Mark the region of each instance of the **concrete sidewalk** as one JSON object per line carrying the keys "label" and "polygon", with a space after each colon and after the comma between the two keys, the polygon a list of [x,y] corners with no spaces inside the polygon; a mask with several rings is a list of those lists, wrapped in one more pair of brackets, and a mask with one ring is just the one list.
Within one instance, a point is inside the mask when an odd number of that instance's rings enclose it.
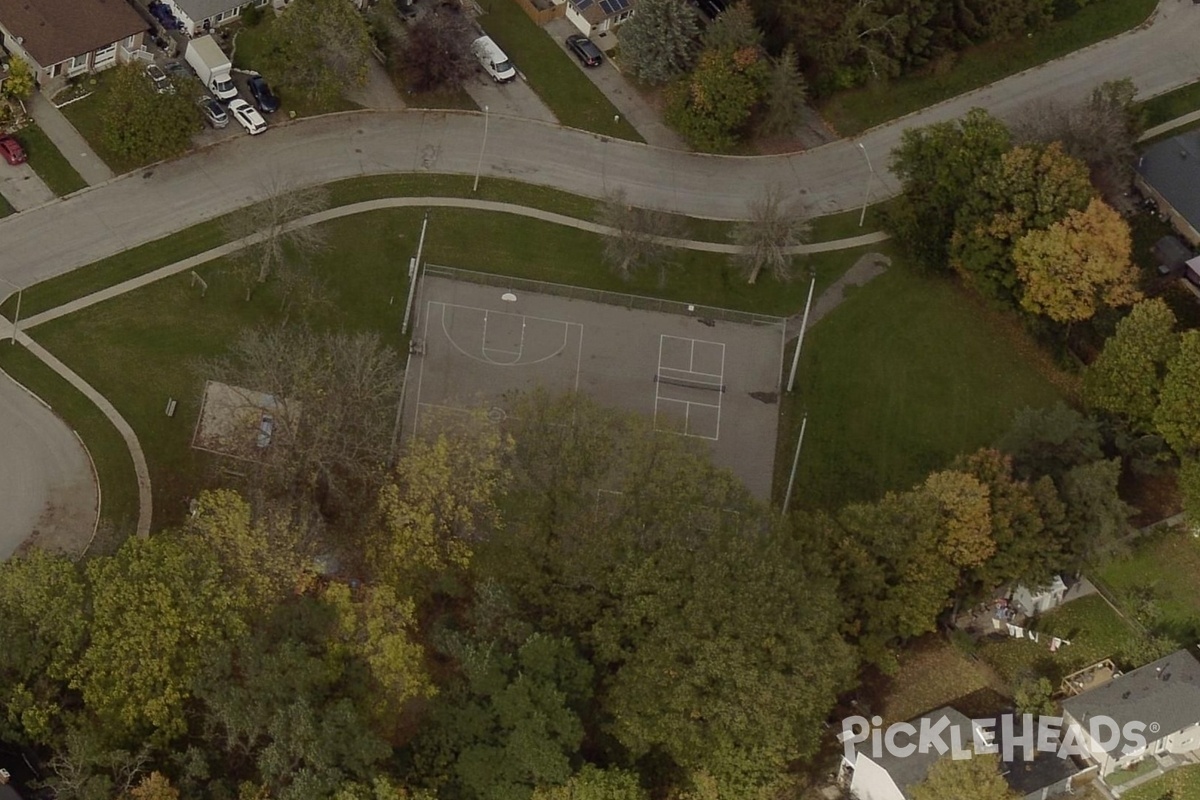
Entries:
{"label": "concrete sidewalk", "polygon": [[97,185],[113,178],[114,174],[92,150],[89,144],[76,130],[61,111],[47,98],[40,92],[34,92],[29,107],[32,117],[69,162],[89,185]]}

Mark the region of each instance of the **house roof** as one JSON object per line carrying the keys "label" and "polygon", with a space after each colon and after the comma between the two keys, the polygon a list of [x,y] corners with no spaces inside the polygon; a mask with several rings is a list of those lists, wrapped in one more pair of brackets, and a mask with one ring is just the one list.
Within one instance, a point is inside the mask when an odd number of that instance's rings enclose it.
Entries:
{"label": "house roof", "polygon": [[21,46],[40,66],[45,67],[110,45],[127,37],[147,30],[147,25],[126,0],[0,0],[0,23],[14,37],[19,37]]}
{"label": "house roof", "polygon": [[1200,230],[1200,131],[1191,131],[1170,138],[1147,149],[1138,161],[1137,169],[1145,181],[1169,202],[1173,208],[1195,228]]}
{"label": "house roof", "polygon": [[[1009,786],[1023,796],[1035,793],[1052,786],[1077,773],[1080,768],[1069,758],[1060,758],[1054,754],[1040,754],[1028,761],[1021,745],[1016,745],[1012,754],[1014,760],[1001,762],[1001,772]],[[1004,752],[1003,727],[996,717],[972,720],[952,707],[944,707],[908,721],[920,731],[922,719],[935,724],[943,717],[948,718],[948,729],[940,736],[947,745],[950,741],[949,727],[959,729],[959,742],[964,749],[971,749],[977,745],[975,730],[977,722],[980,727],[988,726],[1000,754]],[[872,760],[888,772],[896,786],[906,797],[910,797],[910,788],[924,781],[933,765],[945,756],[932,747],[925,753],[918,751],[902,758],[887,754]],[[1012,715],[1014,742],[1021,740],[1023,719],[1018,715]],[[864,743],[861,754],[869,756],[868,745]]]}
{"label": "house roof", "polygon": [[[933,747],[924,752],[917,751],[906,757],[901,758],[887,753],[878,758],[870,757],[875,763],[888,772],[896,786],[907,796],[911,787],[924,781],[930,769],[943,756]],[[950,707],[944,707],[908,721],[920,731],[921,721],[927,719],[936,724],[943,716],[949,720],[949,726],[940,738],[949,744],[951,735],[948,729],[953,728],[959,731],[958,741],[964,749],[969,749],[975,743],[971,720],[961,713]],[[869,750],[865,747],[860,751],[860,755],[869,755]]]}
{"label": "house roof", "polygon": [[222,12],[231,10],[246,4],[249,0],[173,0],[174,5],[195,23],[200,23],[205,19],[216,15]]}
{"label": "house roof", "polygon": [[613,17],[636,5],[636,0],[570,0],[571,4],[580,15],[593,25],[598,24],[609,18]]}
{"label": "house roof", "polygon": [[[1125,674],[1104,685],[1063,701],[1063,710],[1085,727],[1086,720],[1098,716],[1107,716],[1123,729],[1128,722],[1141,721],[1147,726],[1144,732],[1147,743],[1152,742],[1200,722],[1200,664],[1188,650],[1180,650],[1166,657]],[[1113,745],[1114,750],[1121,746],[1119,742]]]}

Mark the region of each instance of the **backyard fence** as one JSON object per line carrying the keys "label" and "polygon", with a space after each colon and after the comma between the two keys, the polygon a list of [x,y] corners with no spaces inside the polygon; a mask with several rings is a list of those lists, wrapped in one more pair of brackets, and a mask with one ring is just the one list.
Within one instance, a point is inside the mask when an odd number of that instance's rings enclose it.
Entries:
{"label": "backyard fence", "polygon": [[[542,26],[555,19],[565,16],[566,8],[566,3],[553,4],[546,8],[541,8],[532,0],[515,0],[522,9],[537,25]],[[490,11],[490,3],[501,2],[506,2],[506,0],[490,0],[484,6]]]}
{"label": "backyard fence", "polygon": [[649,297],[567,285],[429,264],[424,269],[425,276],[435,276],[496,287],[513,291],[524,291],[602,303],[632,309],[675,314],[697,318],[702,321],[722,321],[774,327],[783,326],[786,320],[778,317]]}

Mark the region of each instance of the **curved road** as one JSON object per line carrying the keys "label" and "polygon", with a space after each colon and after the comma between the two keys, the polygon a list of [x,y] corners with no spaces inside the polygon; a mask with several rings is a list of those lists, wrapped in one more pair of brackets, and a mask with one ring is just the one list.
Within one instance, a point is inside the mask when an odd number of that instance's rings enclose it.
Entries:
{"label": "curved road", "polygon": [[29,394],[4,373],[0,373],[0,440],[4,445],[4,456],[0,461],[0,558],[9,558],[27,538],[43,547],[78,554],[90,539],[96,521],[98,492],[89,458],[71,429],[53,412]]}
{"label": "curved road", "polygon": [[[873,188],[875,196],[894,193],[898,185],[887,169],[887,156],[906,128],[954,118],[975,106],[985,107],[1004,118],[1032,99],[1050,97],[1069,102],[1082,97],[1103,80],[1133,77],[1142,95],[1155,94],[1200,78],[1200,5],[1180,0],[1162,0],[1151,22],[1136,30],[867,132],[856,142],[840,141],[804,153],[766,157],[717,157],[662,150],[533,121],[493,115],[483,157],[483,175],[509,177],[593,196],[621,187],[636,204],[703,217],[740,218],[765,184],[781,182],[796,189],[813,213],[828,213],[861,205],[869,173],[859,142],[872,157],[878,177]],[[303,184],[388,172],[475,173],[483,143],[483,116],[465,112],[360,112],[308,120],[270,130],[263,136],[238,138],[184,158],[109,181],[63,201],[0,220],[0,241],[5,243],[0,275],[24,286],[220,215],[261,197],[273,174]]]}

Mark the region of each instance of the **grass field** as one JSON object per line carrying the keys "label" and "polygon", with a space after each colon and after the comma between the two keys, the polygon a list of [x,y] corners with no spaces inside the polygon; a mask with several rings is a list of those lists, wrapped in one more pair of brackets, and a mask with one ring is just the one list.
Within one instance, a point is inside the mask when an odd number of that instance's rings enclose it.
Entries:
{"label": "grass field", "polygon": [[885,724],[909,720],[926,712],[975,696],[999,691],[986,668],[972,661],[952,645],[939,637],[927,637],[899,654],[899,670],[890,677],[890,685],[881,712]]}
{"label": "grass field", "polygon": [[1149,782],[1125,791],[1121,796],[1125,800],[1200,800],[1200,765],[1187,765]]}
{"label": "grass field", "polygon": [[1147,128],[1153,127],[1200,109],[1200,82],[1196,82],[1149,99],[1140,104],[1144,114],[1144,121]]}
{"label": "grass field", "polygon": [[531,86],[563,125],[578,128],[613,137],[641,142],[642,138],[631,124],[623,118],[617,119],[618,111],[601,91],[583,73],[574,59],[561,44],[534,23],[513,0],[484,0],[483,7],[486,13],[478,19],[483,28],[510,57]]}
{"label": "grass field", "polygon": [[[851,290],[842,306],[812,329],[805,341],[795,395],[785,396],[777,462],[790,468],[801,415],[806,408],[810,416],[796,483],[794,506],[836,508],[848,502],[873,499],[888,490],[909,488],[932,470],[946,466],[955,456],[989,444],[1007,428],[1016,409],[1048,405],[1062,397],[1053,384],[1022,353],[1035,347],[997,324],[950,281],[920,276],[898,264],[866,286]],[[776,468],[786,482],[787,469]]]}
{"label": "grass field", "polygon": [[[1044,615],[1037,626],[1041,639],[1036,643],[1026,639],[1007,639],[982,642],[978,655],[994,669],[1001,678],[1011,684],[1028,675],[1047,676],[1056,687],[1064,676],[1104,659],[1114,657],[1137,636],[1133,628],[1114,611],[1100,595],[1090,595],[1070,602]],[[1072,643],[1055,653],[1050,653],[1048,638],[1055,636],[1068,640]]]}
{"label": "grass field", "polygon": [[1149,628],[1168,634],[1178,641],[1189,644],[1200,640],[1200,541],[1181,531],[1163,531],[1137,541],[1134,550],[1126,556],[1109,562],[1098,571],[1098,577],[1119,596],[1121,607]]}
{"label": "grass field", "polygon": [[1146,20],[1157,6],[1157,0],[1096,0],[1066,20],[1056,22],[1027,38],[992,42],[968,49],[949,68],[935,74],[916,75],[863,88],[836,93],[821,105],[821,113],[841,136],[853,136],[867,129],[980,87],[1029,68],[1052,60],[1135,27]]}
{"label": "grass field", "polygon": [[[30,334],[108,397],[138,433],[147,455],[154,484],[156,526],[180,520],[186,499],[205,483],[212,460],[188,447],[204,378],[192,369],[198,359],[218,355],[242,328],[279,322],[284,316],[269,284],[248,304],[228,260],[221,260],[198,269],[211,288],[203,299],[187,275],[176,276],[31,330]],[[629,291],[694,302],[785,313],[801,306],[807,286],[800,282],[780,286],[767,279],[748,287],[720,255],[680,251],[666,287],[659,289],[655,275],[642,275],[627,285],[614,277],[600,259],[600,240],[595,234],[507,215],[442,208],[433,212],[425,249],[428,262],[619,291]],[[405,269],[420,230],[421,209],[398,209],[362,214],[325,224],[331,246],[314,258],[313,269],[325,279],[331,305],[314,316],[313,325],[378,330],[391,345],[399,347],[398,329],[407,288]],[[849,250],[812,259],[823,284],[835,279],[859,254]],[[167,418],[162,411],[169,397],[180,401],[175,418]],[[131,262],[121,262],[118,266],[128,271]]]}
{"label": "grass field", "polygon": [[[432,196],[467,197],[506,202],[546,210],[581,219],[594,220],[597,212],[597,202],[593,199],[510,180],[490,179],[481,182],[478,192],[472,192],[472,178],[468,176],[408,175],[371,176],[332,183],[328,186],[331,205],[338,206],[384,197],[425,195]],[[227,241],[220,220],[197,225],[159,240],[142,245],[29,288],[24,295],[22,315],[27,317],[81,296],[207,250]],[[857,228],[858,212],[850,212],[814,219],[812,240],[823,241],[872,231],[878,223],[881,205],[869,207],[866,227]],[[733,225],[727,222],[679,217],[684,237],[704,241],[729,242]],[[0,305],[0,313],[11,316],[14,301]],[[801,259],[797,273],[803,276],[808,268]],[[783,313],[791,313],[798,309],[790,308]]]}
{"label": "grass field", "polygon": [[132,460],[118,432],[107,419],[91,402],[22,347],[11,347],[6,344],[0,348],[0,367],[11,374],[30,390],[50,403],[55,412],[77,431],[86,443],[95,463],[102,494],[101,518],[118,530],[133,531],[138,511],[138,497]]}
{"label": "grass field", "polygon": [[269,14],[254,27],[244,27],[238,32],[233,53],[233,64],[235,68],[261,72],[278,96],[280,103],[279,115],[292,115],[301,117],[359,109],[361,105],[341,97],[325,102],[317,102],[285,85],[280,84],[270,70],[264,71],[262,54],[264,50],[265,36],[274,19]]}
{"label": "grass field", "polygon": [[30,124],[21,130],[19,136],[28,157],[28,163],[56,196],[63,196],[88,186],[85,181],[40,128],[35,124]]}

